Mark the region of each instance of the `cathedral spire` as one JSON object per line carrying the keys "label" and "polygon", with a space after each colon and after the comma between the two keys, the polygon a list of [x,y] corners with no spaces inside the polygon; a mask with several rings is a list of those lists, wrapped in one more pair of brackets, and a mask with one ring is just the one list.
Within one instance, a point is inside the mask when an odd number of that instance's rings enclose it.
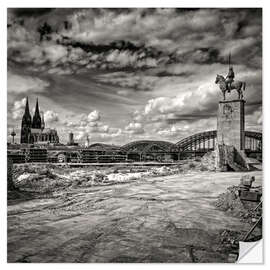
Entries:
{"label": "cathedral spire", "polygon": [[24,114],[26,115],[30,115],[29,106],[28,99],[28,95],[26,98],[25,112]]}
{"label": "cathedral spire", "polygon": [[39,110],[38,99],[37,97],[36,104],[35,113],[33,117],[32,128],[41,129],[41,118]]}
{"label": "cathedral spire", "polygon": [[41,129],[43,130],[45,127],[44,114],[43,112],[40,112],[41,116]]}
{"label": "cathedral spire", "polygon": [[35,115],[39,115],[40,116],[39,110],[38,99],[37,97],[36,102]]}
{"label": "cathedral spire", "polygon": [[32,123],[32,120],[30,112],[29,107],[28,97],[26,97],[26,102],[24,116],[23,114],[21,125],[21,143],[30,143],[30,135],[31,131],[30,131]]}

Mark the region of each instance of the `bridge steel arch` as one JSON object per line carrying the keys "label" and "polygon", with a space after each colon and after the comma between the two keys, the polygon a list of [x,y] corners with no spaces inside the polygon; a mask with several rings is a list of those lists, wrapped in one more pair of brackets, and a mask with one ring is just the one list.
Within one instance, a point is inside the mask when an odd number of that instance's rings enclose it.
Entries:
{"label": "bridge steel arch", "polygon": [[126,153],[127,155],[128,160],[145,161],[153,161],[170,160],[172,159],[177,160],[177,152],[178,150],[174,143],[163,141],[140,140],[138,140],[140,141],[134,141],[127,144],[121,147],[121,151]]}
{"label": "bridge steel arch", "polygon": [[262,152],[262,146],[263,142],[262,133],[260,132],[245,131],[245,148],[246,152]]}
{"label": "bridge steel arch", "polygon": [[185,138],[176,143],[176,147],[177,146],[179,151],[188,151],[205,150],[209,151],[214,149],[217,135],[217,131],[215,130],[211,130],[213,131],[208,131],[195,134]]}
{"label": "bridge steel arch", "polygon": [[160,141],[144,140],[140,140],[138,141],[134,141],[126,144],[121,147],[121,150],[127,152],[133,152],[131,151],[138,152],[143,152],[147,149],[145,148],[149,148],[155,145],[165,150],[163,151],[169,151],[175,146],[173,143],[165,141]]}
{"label": "bridge steel arch", "polygon": [[[206,152],[214,149],[217,136],[217,131],[215,130],[211,130],[213,131],[208,131],[195,134],[192,135],[183,139],[176,143],[179,152],[198,151]],[[245,131],[245,148],[246,152],[256,152],[261,153],[262,151],[262,133],[258,132],[250,131]]]}

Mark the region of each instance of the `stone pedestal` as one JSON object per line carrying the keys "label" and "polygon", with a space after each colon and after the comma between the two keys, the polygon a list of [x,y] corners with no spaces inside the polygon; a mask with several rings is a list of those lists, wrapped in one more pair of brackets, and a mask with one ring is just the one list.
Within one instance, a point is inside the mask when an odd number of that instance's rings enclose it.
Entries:
{"label": "stone pedestal", "polygon": [[245,149],[245,132],[244,134],[245,126],[245,108],[244,110],[245,100],[232,100],[230,101],[220,101],[218,110],[217,129],[217,145],[223,145],[232,146],[239,151]]}

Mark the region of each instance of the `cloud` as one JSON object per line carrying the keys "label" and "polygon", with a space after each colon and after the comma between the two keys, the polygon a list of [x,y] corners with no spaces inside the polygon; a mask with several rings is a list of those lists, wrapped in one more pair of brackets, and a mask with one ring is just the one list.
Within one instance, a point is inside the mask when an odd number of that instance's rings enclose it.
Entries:
{"label": "cloud", "polygon": [[66,127],[71,128],[73,128],[77,126],[77,124],[75,122],[66,120],[64,121],[63,122],[63,123]]}
{"label": "cloud", "polygon": [[85,139],[86,139],[87,135],[88,135],[90,139],[94,139],[96,140],[100,139],[102,141],[107,141],[114,138],[119,136],[122,134],[122,130],[119,128],[111,127],[107,124],[105,124],[99,120],[101,120],[100,112],[96,110],[94,110],[87,115],[87,114],[81,114],[77,119],[71,120],[65,120],[63,123],[69,130],[71,127],[74,132],[76,139],[81,141]]}
{"label": "cloud", "polygon": [[137,122],[131,122],[133,123],[129,123],[128,126],[125,127],[125,129],[128,133],[133,134],[143,134],[145,132],[141,123]]}
{"label": "cloud", "polygon": [[21,17],[37,16],[41,16],[50,12],[54,9],[50,8],[8,8],[8,11],[14,13],[16,16]]}
{"label": "cloud", "polygon": [[66,56],[67,56],[67,48],[63,47],[65,46],[49,44],[43,43],[43,51],[44,59],[45,61],[56,62],[62,58]]}
{"label": "cloud", "polygon": [[121,96],[125,96],[123,97],[129,96],[130,92],[129,90],[124,89],[122,90],[117,90],[117,94]]}
{"label": "cloud", "polygon": [[[47,65],[53,67],[57,64],[61,64],[60,59],[63,63],[67,62],[68,51],[66,47],[61,45],[55,44],[52,41],[48,42],[43,42],[40,44],[25,41],[25,43],[21,44],[22,43],[14,44],[11,41],[9,44],[9,52],[8,50],[9,59],[12,59],[19,63],[30,63],[34,64],[36,68],[39,67],[47,69]],[[32,67],[28,67],[31,69],[34,69]]]}
{"label": "cloud", "polygon": [[45,112],[44,115],[44,119],[45,123],[47,123],[58,122],[59,120],[58,114],[55,112],[51,110],[49,110]]}
{"label": "cloud", "polygon": [[246,119],[246,129],[249,130],[258,131],[262,131],[263,117],[262,106],[260,106],[251,114],[247,115],[245,121]]}
{"label": "cloud", "polygon": [[[122,88],[127,88],[132,89],[136,91],[148,91],[153,90],[157,81],[159,79],[157,76],[147,75],[143,73],[136,73],[128,72],[130,73],[122,72],[115,72],[107,74],[102,74],[97,76],[97,80],[102,83],[107,83],[112,85],[119,86]],[[125,89],[123,90],[118,90],[119,94],[125,94]]]}
{"label": "cloud", "polygon": [[24,98],[20,100],[14,102],[12,109],[12,118],[15,120],[21,120],[24,113],[26,101],[26,98]]}
{"label": "cloud", "polygon": [[49,85],[51,85],[47,82],[36,77],[19,75],[9,72],[8,73],[8,78],[7,83],[8,91],[9,93],[18,94],[23,94],[31,91],[32,92],[44,92]]}
{"label": "cloud", "polygon": [[173,125],[169,127],[168,128],[159,130],[158,133],[159,135],[164,136],[167,138],[178,136],[179,136],[180,133],[184,131],[185,133],[189,128],[189,126],[187,125],[182,126],[184,127],[177,127],[174,125]]}
{"label": "cloud", "polygon": [[99,120],[100,120],[100,113],[96,110],[92,111],[91,113],[89,113],[87,117],[89,122],[95,122]]}
{"label": "cloud", "polygon": [[191,12],[183,12],[180,16],[177,12],[177,10],[171,9],[170,12],[162,12],[158,9],[136,9],[124,10],[124,12],[116,12],[112,10],[103,10],[99,13],[92,9],[87,9],[75,13],[69,16],[68,20],[72,23],[72,27],[69,31],[65,31],[65,35],[73,38],[78,41],[84,42],[108,43],[117,40],[122,40],[127,37],[132,41],[140,42],[143,39],[150,43],[153,38],[159,39],[163,38],[167,39],[173,37],[173,30],[176,37],[192,31],[216,31],[217,24],[220,24],[219,19],[219,12],[209,9],[199,10]]}
{"label": "cloud", "polygon": [[96,132],[95,132],[87,130],[83,130],[75,131],[75,136],[76,140],[82,141],[86,139],[87,135],[91,141],[102,142],[107,142],[112,140],[122,135],[122,133],[121,129],[106,128],[105,132],[103,131],[101,127],[97,133],[97,129]]}
{"label": "cloud", "polygon": [[161,139],[171,141],[176,143],[177,142],[189,136],[193,135],[197,133],[216,129],[216,117],[207,117],[209,118],[196,120],[192,122],[186,121],[179,122],[174,124],[170,124],[165,122],[161,126],[154,130],[160,137],[158,138]]}
{"label": "cloud", "polygon": [[260,113],[257,120],[257,124],[260,125],[263,123],[263,117],[262,113]]}
{"label": "cloud", "polygon": [[192,114],[196,115],[200,114],[207,113],[213,109],[213,104],[216,100],[217,103],[219,93],[213,83],[206,83],[201,85],[194,91],[186,91],[181,93],[175,97],[159,97],[149,100],[145,106],[143,114],[147,117],[155,117],[160,116],[166,119],[175,116],[179,116],[188,114]]}
{"label": "cloud", "polygon": [[[217,104],[221,94],[214,82],[216,73],[226,75],[228,68],[228,53],[232,53],[232,61],[237,80],[246,81],[247,87],[245,92],[246,106],[246,125],[248,129],[259,129],[262,124],[259,109],[262,99],[262,9],[157,9],[87,9],[17,10],[8,10],[8,64],[9,118],[13,117],[11,112],[14,105],[23,95],[37,92],[47,101],[44,107],[50,111],[58,111],[59,129],[63,128],[64,132],[74,130],[84,136],[89,133],[94,140],[121,142],[143,138],[161,138],[173,140],[213,125],[212,117],[216,115]],[[41,35],[37,29],[44,29],[45,22],[49,28]],[[66,109],[71,111],[76,115],[68,117],[65,113]],[[20,110],[18,114],[14,113],[14,118],[19,118]],[[234,98],[233,92],[227,97]]]}
{"label": "cloud", "polygon": [[[60,67],[64,70],[62,74],[69,72],[85,72],[89,69],[99,69],[103,70],[128,68],[137,69],[153,68],[175,62],[209,63],[224,62],[229,50],[235,56],[234,60],[238,63],[243,60],[243,55],[249,55],[248,60],[244,59],[245,64],[256,65],[260,62],[261,39],[257,37],[261,32],[262,26],[260,9],[195,9],[191,10],[171,9],[167,12],[156,9],[124,9],[120,10],[106,9],[88,9],[68,10],[54,9],[46,15],[47,23],[52,30],[47,36],[47,40],[40,42],[39,33],[33,29],[32,25],[42,26],[45,18],[29,17],[29,23],[14,22],[8,31],[8,39],[9,59],[28,63],[32,61],[42,69],[41,65],[58,66],[57,72],[61,75]],[[10,11],[13,15],[17,13]],[[81,69],[82,65],[85,69]]]}

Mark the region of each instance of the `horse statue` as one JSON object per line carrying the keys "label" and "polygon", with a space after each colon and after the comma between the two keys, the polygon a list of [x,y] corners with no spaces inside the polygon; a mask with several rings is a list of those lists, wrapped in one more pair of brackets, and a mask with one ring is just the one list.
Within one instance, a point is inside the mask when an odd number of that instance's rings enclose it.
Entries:
{"label": "horse statue", "polygon": [[[243,91],[244,91],[246,86],[246,82],[238,81],[234,81],[230,84],[230,88],[227,84],[225,79],[222,75],[218,75],[218,73],[215,82],[217,85],[218,83],[221,91],[222,91],[224,100],[226,100],[226,99],[225,95],[227,91],[229,94],[231,90],[235,89],[238,93],[238,97],[239,99],[243,99]],[[243,90],[242,88],[243,86]]]}

